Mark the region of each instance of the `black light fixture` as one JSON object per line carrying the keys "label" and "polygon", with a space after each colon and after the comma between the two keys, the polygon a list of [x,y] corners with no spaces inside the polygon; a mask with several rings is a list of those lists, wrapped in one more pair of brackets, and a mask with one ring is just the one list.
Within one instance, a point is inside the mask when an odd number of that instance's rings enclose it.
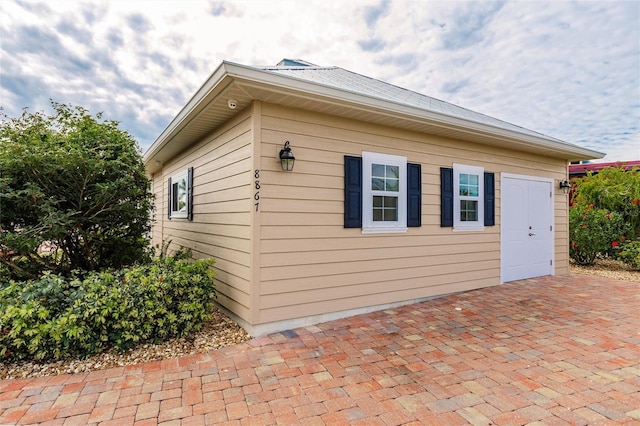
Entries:
{"label": "black light fixture", "polygon": [[279,157],[281,162],[281,166],[284,171],[292,171],[294,166],[295,158],[291,150],[289,141],[285,141],[283,149],[279,153]]}
{"label": "black light fixture", "polygon": [[571,188],[571,184],[566,180],[560,181],[559,186],[559,187],[565,195],[569,193]]}

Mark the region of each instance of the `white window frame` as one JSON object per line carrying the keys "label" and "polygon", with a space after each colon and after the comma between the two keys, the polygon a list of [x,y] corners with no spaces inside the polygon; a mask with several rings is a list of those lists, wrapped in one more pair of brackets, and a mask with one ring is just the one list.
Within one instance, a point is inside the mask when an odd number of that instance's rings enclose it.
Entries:
{"label": "white window frame", "polygon": [[[454,231],[482,231],[485,229],[484,224],[484,167],[472,166],[453,163],[454,195],[454,213]],[[478,196],[460,196],[460,174],[470,174],[478,176]],[[478,213],[476,221],[461,221],[460,216],[460,201],[469,200],[477,201]]]}
{"label": "white window frame", "polygon": [[[189,200],[188,202],[189,187],[188,170],[186,169],[171,176],[171,191],[169,201],[170,216],[172,219],[177,218],[188,218]],[[173,205],[174,189],[176,184],[184,178],[185,184],[185,194],[186,202],[184,210],[174,210]]]}
{"label": "white window frame", "polygon": [[[362,198],[363,202],[362,210],[363,214],[363,226],[362,230],[363,234],[370,233],[407,233],[407,157],[369,152],[362,152],[363,172],[363,194]],[[380,164],[399,167],[399,190],[397,193],[393,192],[372,190],[372,164]],[[396,196],[396,193],[398,198],[398,221],[373,221],[373,196]]]}

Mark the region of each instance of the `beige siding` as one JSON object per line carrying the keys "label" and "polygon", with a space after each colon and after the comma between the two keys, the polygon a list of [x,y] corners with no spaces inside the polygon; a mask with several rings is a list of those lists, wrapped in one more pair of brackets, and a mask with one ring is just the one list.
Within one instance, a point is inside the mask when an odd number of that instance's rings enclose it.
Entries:
{"label": "beige siding", "polygon": [[[544,177],[557,181],[566,177],[566,162],[559,160],[427,135],[256,102],[252,106],[211,135],[175,158],[152,177],[156,209],[152,238],[155,246],[170,238],[176,246],[191,247],[196,257],[215,257],[220,303],[249,325],[258,325],[405,301],[500,284],[500,173],[509,173]],[[361,229],[344,229],[343,222],[344,155],[361,155],[363,151],[407,156],[408,161],[422,164],[422,227],[408,229],[405,234],[362,234]],[[452,228],[440,228],[440,167],[451,167],[454,162],[482,167],[496,174],[496,225],[481,232],[454,232]],[[166,182],[168,177],[190,166],[194,166],[194,220],[167,220]],[[567,197],[555,191],[555,273],[568,273],[568,254]],[[295,171],[282,172],[277,156],[285,140],[290,141],[296,160]]]}
{"label": "beige siding", "polygon": [[[261,120],[261,181],[259,221],[260,225],[259,286],[255,301],[258,306],[254,324],[258,324],[408,300],[499,284],[500,276],[500,172],[563,179],[566,175],[566,163],[560,160],[379,126],[267,104],[263,104]],[[422,228],[408,228],[407,234],[363,235],[359,229],[344,229],[343,224],[343,155],[361,155],[363,150],[405,156],[409,162],[422,163],[423,197]],[[487,228],[482,232],[455,232],[450,228],[440,228],[440,167],[451,167],[453,162],[484,167],[486,171],[496,173],[496,226]],[[555,196],[556,219],[555,250],[556,273],[567,272],[567,240],[566,197],[557,192]],[[276,155],[285,140],[289,140],[296,159],[294,172],[282,172]]]}
{"label": "beige siding", "polygon": [[[555,274],[560,275],[569,273],[569,239],[568,206],[568,195],[565,195],[556,189],[554,201],[555,217],[555,232],[554,236],[555,252]],[[564,175],[557,178],[563,180],[568,178],[565,171]],[[556,181],[555,188],[558,188],[558,184]],[[565,165],[565,170],[569,167]]]}
{"label": "beige siding", "polygon": [[152,240],[152,246],[157,250],[161,248],[162,242],[162,214],[166,214],[166,210],[163,210],[163,203],[165,190],[163,185],[167,185],[163,181],[161,173],[157,173],[151,177],[152,181],[152,185],[151,188],[153,196],[153,210],[151,215],[152,225],[152,230],[151,234]]}
{"label": "beige siding", "polygon": [[[172,240],[172,250],[182,246],[193,249],[194,257],[211,257],[215,259],[216,281],[218,293],[218,302],[246,321],[250,321],[251,299],[251,236],[252,208],[251,197],[252,140],[253,136],[251,114],[249,110],[241,113],[230,122],[163,166],[162,172],[155,173],[153,184],[156,208],[153,241],[154,246],[159,246],[163,241]],[[167,178],[188,167],[194,167],[193,201],[194,209],[193,222],[186,219],[167,220]]]}

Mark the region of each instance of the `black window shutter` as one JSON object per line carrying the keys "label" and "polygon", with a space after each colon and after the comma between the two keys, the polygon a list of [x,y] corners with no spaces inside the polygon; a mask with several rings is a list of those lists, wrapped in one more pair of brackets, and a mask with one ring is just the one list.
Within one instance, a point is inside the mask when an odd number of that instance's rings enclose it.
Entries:
{"label": "black window shutter", "polygon": [[422,191],[421,178],[421,164],[407,163],[407,227],[421,227],[421,195]]}
{"label": "black window shutter", "polygon": [[344,156],[345,178],[344,228],[362,228],[362,157]]}
{"label": "black window shutter", "polygon": [[193,167],[189,167],[187,175],[187,219],[192,222],[193,219]]}
{"label": "black window shutter", "polygon": [[167,214],[167,218],[171,221],[172,201],[172,181],[171,177],[169,178],[168,179],[168,195]]}
{"label": "black window shutter", "polygon": [[484,172],[484,224],[486,226],[495,226],[495,178],[494,173]]}
{"label": "black window shutter", "polygon": [[453,202],[454,197],[453,172],[453,168],[440,168],[441,188],[441,227],[453,227],[453,213],[454,209]]}

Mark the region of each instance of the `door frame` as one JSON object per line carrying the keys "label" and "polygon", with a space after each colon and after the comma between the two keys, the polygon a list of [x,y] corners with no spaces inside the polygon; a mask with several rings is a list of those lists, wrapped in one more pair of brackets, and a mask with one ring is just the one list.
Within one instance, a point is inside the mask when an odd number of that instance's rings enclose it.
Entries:
{"label": "door frame", "polygon": [[[502,172],[500,176],[500,180],[501,198],[506,178],[507,179],[514,179],[543,182],[550,184],[550,213],[552,232],[549,250],[550,250],[551,266],[550,270],[551,275],[555,275],[556,266],[555,257],[555,238],[556,234],[555,211],[555,202],[554,181],[552,178],[547,178],[535,176],[507,173]],[[505,247],[504,240],[505,231],[503,224],[504,211],[503,211],[505,204],[501,201],[500,214],[501,218],[500,241],[500,284],[504,284],[504,272],[503,268],[504,248]]]}

